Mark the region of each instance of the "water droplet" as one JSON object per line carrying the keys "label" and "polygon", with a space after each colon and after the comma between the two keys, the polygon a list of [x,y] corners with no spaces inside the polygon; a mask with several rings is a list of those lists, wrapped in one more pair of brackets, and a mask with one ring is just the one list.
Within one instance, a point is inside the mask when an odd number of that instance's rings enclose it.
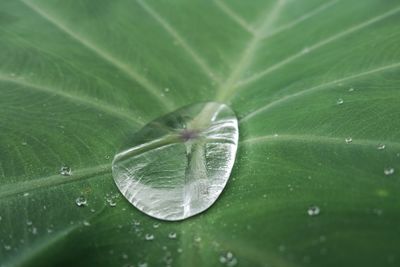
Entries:
{"label": "water droplet", "polygon": [[117,203],[116,202],[113,198],[107,198],[106,200],[108,203],[110,207],[116,207]]}
{"label": "water droplet", "polygon": [[164,88],[164,90],[167,94],[170,90],[169,88]]}
{"label": "water droplet", "polygon": [[91,225],[90,222],[89,222],[85,220],[82,222],[84,226],[90,226]]}
{"label": "water droplet", "polygon": [[76,198],[75,202],[78,207],[82,207],[87,206],[87,201],[85,197],[81,196],[77,198]]}
{"label": "water droplet", "polygon": [[72,174],[72,170],[69,166],[63,165],[60,169],[60,174],[64,176],[71,176]]}
{"label": "water droplet", "polygon": [[30,195],[31,194],[27,192],[22,195],[25,197],[26,197]]}
{"label": "water droplet", "polygon": [[352,87],[348,89],[349,92],[353,92],[354,90],[354,88]]}
{"label": "water droplet", "polygon": [[150,241],[155,239],[154,235],[152,234],[147,233],[145,236],[145,240]]}
{"label": "water droplet", "polygon": [[133,136],[131,143],[115,156],[112,167],[114,179],[122,194],[138,209],[155,218],[172,221],[185,219],[206,210],[216,201],[226,184],[231,172],[236,154],[238,139],[238,124],[236,116],[230,108],[224,104],[210,103],[203,103],[185,107],[159,118],[148,124]]}
{"label": "water droplet", "polygon": [[9,245],[4,245],[4,249],[8,251],[12,249],[13,248]]}
{"label": "water droplet", "polygon": [[145,262],[141,263],[138,263],[138,267],[148,267],[148,264]]}
{"label": "water droplet", "polygon": [[320,208],[317,206],[310,206],[307,211],[308,215],[311,216],[316,216],[320,214]]}
{"label": "water droplet", "polygon": [[346,137],[348,138],[345,138],[345,142],[348,144],[352,143],[353,141],[354,140],[350,137]]}
{"label": "water droplet", "polygon": [[344,103],[344,100],[341,98],[339,98],[336,103],[338,104],[336,105],[340,105]]}
{"label": "water droplet", "polygon": [[109,160],[107,159],[110,159],[110,155],[106,155],[105,158],[105,159]]}
{"label": "water droplet", "polygon": [[126,254],[122,254],[122,258],[124,259],[128,259],[128,255]]}
{"label": "water droplet", "polygon": [[377,147],[378,150],[384,150],[386,148],[385,144],[379,144]]}
{"label": "water droplet", "polygon": [[32,227],[32,231],[31,229],[33,235],[35,235],[39,232],[38,231],[36,227]]}
{"label": "water droplet", "polygon": [[183,249],[182,248],[178,248],[177,251],[178,253],[182,253],[183,251]]}
{"label": "water droplet", "polygon": [[201,237],[197,236],[199,237],[195,237],[194,240],[196,242],[201,242]]}
{"label": "water droplet", "polygon": [[34,223],[33,222],[29,220],[25,223],[29,226],[30,226]]}
{"label": "water droplet", "polygon": [[27,142],[25,141],[21,143],[21,145],[26,146],[27,146]]}
{"label": "water droplet", "polygon": [[384,170],[384,174],[388,176],[389,175],[395,174],[393,173],[395,172],[394,168],[385,168]]}
{"label": "water droplet", "polygon": [[161,223],[155,223],[153,224],[153,228],[156,228],[154,229],[159,228],[160,224]]}
{"label": "water droplet", "polygon": [[228,251],[228,252],[225,253],[221,255],[219,259],[220,263],[224,264],[226,266],[231,267],[236,266],[236,265],[238,262],[236,258],[237,257],[234,257],[233,253]]}
{"label": "water droplet", "polygon": [[172,239],[176,239],[177,235],[175,232],[170,232],[168,235],[169,238]]}

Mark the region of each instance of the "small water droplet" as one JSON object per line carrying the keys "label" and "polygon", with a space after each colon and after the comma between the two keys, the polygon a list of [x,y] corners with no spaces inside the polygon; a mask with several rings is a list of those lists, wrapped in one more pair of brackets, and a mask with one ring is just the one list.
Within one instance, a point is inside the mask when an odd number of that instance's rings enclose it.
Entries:
{"label": "small water droplet", "polygon": [[60,174],[64,176],[71,176],[72,174],[72,170],[69,166],[63,165],[60,169]]}
{"label": "small water droplet", "polygon": [[148,264],[145,262],[141,262],[143,263],[138,263],[138,267],[148,267]]}
{"label": "small water droplet", "polygon": [[341,98],[339,98],[336,103],[338,105],[340,105],[344,103],[344,100]]}
{"label": "small water droplet", "polygon": [[36,227],[32,227],[32,231],[31,229],[33,235],[35,235],[39,232],[38,231]]}
{"label": "small water droplet", "polygon": [[75,202],[78,207],[83,207],[87,206],[87,201],[85,197],[81,196],[77,198],[76,198]]}
{"label": "small water droplet", "polygon": [[34,223],[33,222],[29,220],[25,223],[29,226],[30,226]]}
{"label": "small water droplet", "polygon": [[320,208],[317,206],[310,206],[307,211],[308,215],[311,216],[316,216],[320,214]]}
{"label": "small water droplet", "polygon": [[108,203],[110,207],[116,207],[117,203],[116,202],[113,198],[107,198],[106,200]]}
{"label": "small water droplet", "polygon": [[177,251],[178,253],[182,253],[183,251],[183,249],[182,248],[178,248]]}
{"label": "small water droplet", "polygon": [[161,223],[155,223],[153,224],[153,228],[156,228],[154,229],[159,228],[160,224]]}
{"label": "small water droplet", "polygon": [[150,241],[155,239],[154,235],[152,234],[147,233],[145,236],[145,240]]}
{"label": "small water droplet", "polygon": [[4,249],[8,251],[12,249],[13,248],[9,245],[4,245]]}
{"label": "small water droplet", "polygon": [[144,213],[156,218],[171,221],[182,220],[204,211],[210,207],[220,195],[228,180],[234,163],[238,140],[238,125],[237,118],[232,110],[224,104],[212,103],[202,103],[185,107],[161,117],[146,125],[131,138],[132,142],[114,157],[112,168],[113,176],[116,184],[123,195],[135,206]]}
{"label": "small water droplet", "polygon": [[354,90],[354,88],[352,87],[348,89],[349,92],[353,92]]}
{"label": "small water droplet", "polygon": [[391,175],[393,175],[395,171],[394,168],[393,168],[389,167],[391,168],[385,168],[384,170],[384,174],[388,176]]}
{"label": "small water droplet", "polygon": [[164,90],[167,94],[170,90],[169,88],[164,88]]}
{"label": "small water droplet", "polygon": [[374,211],[372,212],[378,216],[380,216],[384,213],[383,212],[381,209],[375,208],[371,211]]}
{"label": "small water droplet", "polygon": [[238,262],[236,258],[233,254],[233,253],[228,251],[228,252],[222,254],[219,259],[220,263],[224,264],[226,266],[231,267],[236,266],[236,265]]}
{"label": "small water droplet", "polygon": [[27,146],[27,142],[25,141],[21,143],[21,145],[26,146]]}
{"label": "small water droplet", "polygon": [[377,147],[378,150],[384,150],[386,148],[385,144],[379,144]]}
{"label": "small water droplet", "polygon": [[109,160],[107,159],[110,159],[110,155],[106,155],[105,158],[105,159]]}
{"label": "small water droplet", "polygon": [[128,255],[126,254],[122,254],[122,258],[124,259],[128,259]]}
{"label": "small water droplet", "polygon": [[175,232],[170,232],[168,235],[169,238],[172,239],[176,239],[177,235]]}
{"label": "small water droplet", "polygon": [[27,192],[26,192],[22,195],[25,197],[29,196],[31,194]]}
{"label": "small water droplet", "polygon": [[354,140],[350,137],[346,137],[348,138],[345,138],[345,142],[348,144],[352,143],[353,141]]}
{"label": "small water droplet", "polygon": [[201,242],[201,237],[197,236],[199,237],[195,237],[194,240],[196,242]]}
{"label": "small water droplet", "polygon": [[85,220],[82,222],[84,226],[90,226],[91,225],[90,222],[89,222]]}

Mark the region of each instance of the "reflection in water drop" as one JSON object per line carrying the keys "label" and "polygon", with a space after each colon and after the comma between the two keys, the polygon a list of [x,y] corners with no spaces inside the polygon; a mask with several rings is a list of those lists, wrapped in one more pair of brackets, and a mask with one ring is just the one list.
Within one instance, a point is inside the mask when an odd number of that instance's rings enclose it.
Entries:
{"label": "reflection in water drop", "polygon": [[169,233],[168,237],[171,239],[176,239],[177,235],[175,232],[170,232],[172,233]]}
{"label": "reflection in water drop", "polygon": [[377,147],[378,150],[384,150],[386,146],[384,145],[386,144],[379,144]]}
{"label": "reflection in water drop", "polygon": [[307,212],[309,216],[316,216],[320,214],[320,208],[317,206],[312,206],[308,208]]}
{"label": "reflection in water drop", "polygon": [[60,169],[60,174],[64,176],[71,176],[72,174],[72,170],[69,166],[63,165]]}
{"label": "reflection in water drop", "polygon": [[348,145],[349,144],[353,142],[353,139],[350,137],[349,137],[345,139],[345,141]]}
{"label": "reflection in water drop", "polygon": [[87,206],[87,201],[85,197],[81,196],[77,198],[76,198],[75,202],[78,207],[82,207]]}
{"label": "reflection in water drop", "polygon": [[238,139],[238,124],[236,116],[227,105],[215,103],[203,103],[185,107],[162,117],[151,122],[134,135],[131,143],[115,156],[112,168],[115,182],[122,194],[137,208],[147,214],[156,218],[170,221],[181,220],[197,214],[207,209],[214,203],[221,193],[227,182],[231,172],[236,154]]}
{"label": "reflection in water drop", "polygon": [[389,175],[395,174],[393,173],[395,172],[394,168],[385,168],[384,170],[384,174],[388,176]]}
{"label": "reflection in water drop", "polygon": [[234,257],[233,253],[228,251],[228,252],[225,253],[221,255],[219,259],[220,263],[224,264],[226,266],[231,267],[236,266],[238,261],[237,261],[236,257]]}
{"label": "reflection in water drop", "polygon": [[154,235],[152,234],[146,234],[145,237],[146,240],[150,241],[155,239]]}

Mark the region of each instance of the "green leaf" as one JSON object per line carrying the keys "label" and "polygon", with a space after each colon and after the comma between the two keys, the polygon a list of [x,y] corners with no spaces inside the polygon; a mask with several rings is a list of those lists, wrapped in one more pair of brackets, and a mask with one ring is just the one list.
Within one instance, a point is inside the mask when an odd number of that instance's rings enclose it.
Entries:
{"label": "green leaf", "polygon": [[[230,1],[104,0],[2,0],[0,8],[0,266],[139,266],[146,263],[150,266],[352,266],[397,266],[400,259],[399,197],[400,181],[400,58],[399,47],[400,4],[394,0],[334,1],[311,0]],[[229,104],[239,117],[240,144],[233,173],[222,195],[208,211],[182,222],[161,222],[141,213],[120,195],[111,175],[111,160],[121,145],[146,123],[180,107],[204,101],[217,101]],[[71,167],[72,176],[63,176],[58,173],[63,165]],[[309,216],[307,210],[315,205],[321,210],[317,216]],[[87,206],[78,207],[74,201],[79,197],[87,199]]]}

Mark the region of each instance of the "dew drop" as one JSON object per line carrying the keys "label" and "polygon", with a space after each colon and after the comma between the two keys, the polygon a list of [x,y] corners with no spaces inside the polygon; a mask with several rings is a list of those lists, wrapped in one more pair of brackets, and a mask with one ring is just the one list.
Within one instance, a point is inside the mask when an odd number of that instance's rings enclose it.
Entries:
{"label": "dew drop", "polygon": [[78,207],[83,207],[87,206],[87,201],[85,197],[81,196],[77,198],[76,198],[75,202]]}
{"label": "dew drop", "polygon": [[113,198],[107,198],[106,200],[110,207],[116,207],[117,203],[116,202]]}
{"label": "dew drop", "polygon": [[354,90],[354,88],[352,87],[348,89],[349,92],[353,92]]}
{"label": "dew drop", "polygon": [[307,211],[308,215],[311,216],[316,216],[320,214],[320,208],[317,206],[310,206]]}
{"label": "dew drop", "polygon": [[60,169],[60,174],[63,176],[71,176],[72,174],[72,170],[69,166],[63,165]]}
{"label": "dew drop", "polygon": [[154,235],[152,234],[147,233],[145,236],[145,240],[150,241],[155,239]]}
{"label": "dew drop", "polygon": [[148,264],[145,262],[141,262],[143,263],[138,263],[138,267],[148,267]]}
{"label": "dew drop", "polygon": [[9,245],[4,245],[4,249],[8,251],[12,249],[13,248]]}
{"label": "dew drop", "polygon": [[227,105],[210,102],[185,107],[161,117],[149,123],[133,136],[130,143],[121,150],[114,158],[112,166],[113,176],[116,184],[121,192],[136,208],[149,215],[159,219],[173,221],[185,219],[202,212],[209,208],[218,199],[228,180],[234,163],[238,141],[238,122],[234,113]]}
{"label": "dew drop", "polygon": [[385,168],[384,171],[384,173],[386,176],[393,175],[395,171],[394,168]]}
{"label": "dew drop", "polygon": [[85,220],[81,223],[85,226],[90,226],[91,225],[90,222],[89,222]]}
{"label": "dew drop", "polygon": [[31,231],[33,235],[36,235],[38,232],[37,228],[35,227],[33,227]]}
{"label": "dew drop", "polygon": [[221,255],[219,259],[220,263],[224,264],[226,266],[231,267],[236,266],[238,262],[236,258],[233,254],[233,253],[228,251],[228,252],[225,253]]}
{"label": "dew drop", "polygon": [[379,144],[377,147],[378,150],[384,150],[386,148],[385,144]]}
{"label": "dew drop", "polygon": [[352,143],[353,141],[354,140],[350,137],[346,137],[348,138],[345,138],[345,142],[348,144]]}
{"label": "dew drop", "polygon": [[161,223],[155,223],[153,224],[153,228],[156,228],[154,229],[159,228],[160,224]]}
{"label": "dew drop", "polygon": [[177,235],[175,232],[170,232],[168,235],[169,238],[172,239],[176,239]]}
{"label": "dew drop", "polygon": [[339,98],[336,103],[338,104],[336,105],[340,105],[344,103],[344,100],[341,98]]}

